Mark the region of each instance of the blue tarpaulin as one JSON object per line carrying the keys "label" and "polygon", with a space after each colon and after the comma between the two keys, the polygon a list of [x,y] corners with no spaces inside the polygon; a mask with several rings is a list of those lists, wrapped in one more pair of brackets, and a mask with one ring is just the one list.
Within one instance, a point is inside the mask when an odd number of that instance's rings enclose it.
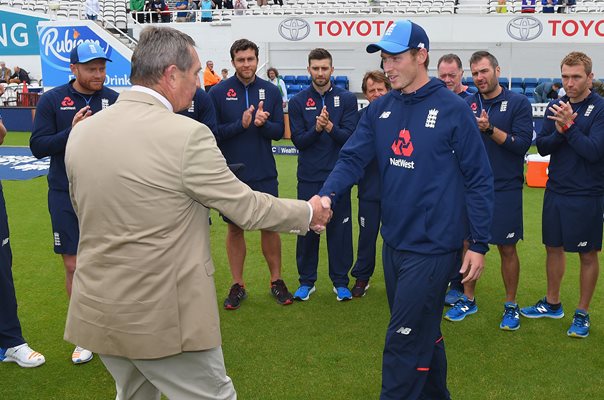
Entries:
{"label": "blue tarpaulin", "polygon": [[25,180],[48,174],[50,163],[50,158],[46,157],[39,160],[34,157],[28,147],[14,147],[6,146],[0,148],[0,180]]}

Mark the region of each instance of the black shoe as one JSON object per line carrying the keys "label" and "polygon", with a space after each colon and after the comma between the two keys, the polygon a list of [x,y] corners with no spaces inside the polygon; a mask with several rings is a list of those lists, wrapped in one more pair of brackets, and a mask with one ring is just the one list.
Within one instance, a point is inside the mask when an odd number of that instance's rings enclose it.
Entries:
{"label": "black shoe", "polygon": [[279,279],[271,283],[271,292],[274,297],[279,304],[284,305],[288,305],[293,303],[293,296],[288,290],[283,280]]}
{"label": "black shoe", "polygon": [[244,300],[247,296],[245,288],[237,283],[236,283],[231,286],[228,297],[224,300],[224,308],[228,310],[235,310],[239,308],[242,300]]}
{"label": "black shoe", "polygon": [[356,280],[354,287],[352,289],[352,296],[358,298],[363,297],[366,293],[367,290],[370,286],[368,281]]}

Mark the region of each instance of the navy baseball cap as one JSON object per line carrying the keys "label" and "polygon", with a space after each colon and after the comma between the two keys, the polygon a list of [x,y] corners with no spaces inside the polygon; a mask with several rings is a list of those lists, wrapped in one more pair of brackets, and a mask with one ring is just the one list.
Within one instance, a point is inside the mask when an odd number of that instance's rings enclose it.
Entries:
{"label": "navy baseball cap", "polygon": [[70,64],[83,64],[91,61],[97,59],[103,59],[108,61],[112,61],[106,55],[102,48],[97,43],[93,42],[82,42],[71,51],[70,56]]}
{"label": "navy baseball cap", "polygon": [[427,35],[422,27],[408,20],[398,20],[389,27],[382,38],[378,43],[368,45],[366,49],[367,53],[374,53],[378,51],[383,51],[390,54],[397,54],[405,52],[410,49],[415,48],[417,49],[422,48],[429,50],[429,40]]}

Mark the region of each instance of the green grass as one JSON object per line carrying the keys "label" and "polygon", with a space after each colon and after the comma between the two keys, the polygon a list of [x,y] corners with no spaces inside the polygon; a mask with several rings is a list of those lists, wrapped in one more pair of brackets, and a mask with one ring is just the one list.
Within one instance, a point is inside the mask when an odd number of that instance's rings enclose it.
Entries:
{"label": "green grass", "polygon": [[[317,291],[308,302],[286,307],[278,306],[269,295],[268,270],[259,249],[259,232],[246,234],[249,249],[245,273],[249,297],[238,311],[220,311],[226,367],[242,400],[278,399],[361,400],[378,398],[381,378],[381,354],[389,316],[381,267],[377,268],[369,292],[363,299],[342,303],[336,301],[328,278],[324,240],[322,244]],[[460,323],[442,322],[449,362],[449,387],[454,399],[599,399],[604,391],[604,348],[603,343],[604,321],[602,285],[598,285],[591,311],[593,325],[590,337],[584,340],[569,339],[565,334],[578,298],[578,262],[576,256],[569,256],[562,294],[567,316],[561,320],[523,320],[518,332],[504,332],[498,329],[504,298],[497,251],[490,251],[487,257],[487,267],[477,287],[477,300],[481,311]],[[74,346],[62,340],[67,306],[62,261],[52,250],[52,237],[46,201],[47,180],[43,177],[28,181],[3,181],[8,208],[14,259],[13,271],[24,335],[31,345],[46,356],[46,365],[29,371],[14,364],[0,365],[1,399],[112,399],[115,395],[113,381],[97,358],[87,365],[72,366],[69,357]],[[543,189],[524,188],[525,240],[520,243],[521,277],[518,300],[521,305],[532,304],[545,293],[544,249],[541,243],[541,209]],[[212,236],[219,304],[227,293],[230,276],[224,248],[225,224],[213,213]],[[296,158],[292,156],[277,156],[282,197],[295,197]],[[294,291],[297,281],[294,235],[283,235],[283,272],[285,280]],[[28,133],[9,133],[4,145],[27,145]]]}

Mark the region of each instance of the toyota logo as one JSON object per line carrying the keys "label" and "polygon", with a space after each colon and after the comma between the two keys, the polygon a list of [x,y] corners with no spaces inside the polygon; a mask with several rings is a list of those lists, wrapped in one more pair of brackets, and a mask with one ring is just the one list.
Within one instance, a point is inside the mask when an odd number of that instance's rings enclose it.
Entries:
{"label": "toyota logo", "polygon": [[279,25],[278,29],[279,33],[284,39],[292,41],[299,41],[305,39],[309,35],[310,31],[310,25],[305,20],[298,18],[289,18],[282,21]]}
{"label": "toyota logo", "polygon": [[510,37],[519,41],[529,41],[534,39],[540,36],[543,30],[542,23],[537,19],[533,17],[518,17],[513,19],[508,23],[507,28],[507,32]]}

